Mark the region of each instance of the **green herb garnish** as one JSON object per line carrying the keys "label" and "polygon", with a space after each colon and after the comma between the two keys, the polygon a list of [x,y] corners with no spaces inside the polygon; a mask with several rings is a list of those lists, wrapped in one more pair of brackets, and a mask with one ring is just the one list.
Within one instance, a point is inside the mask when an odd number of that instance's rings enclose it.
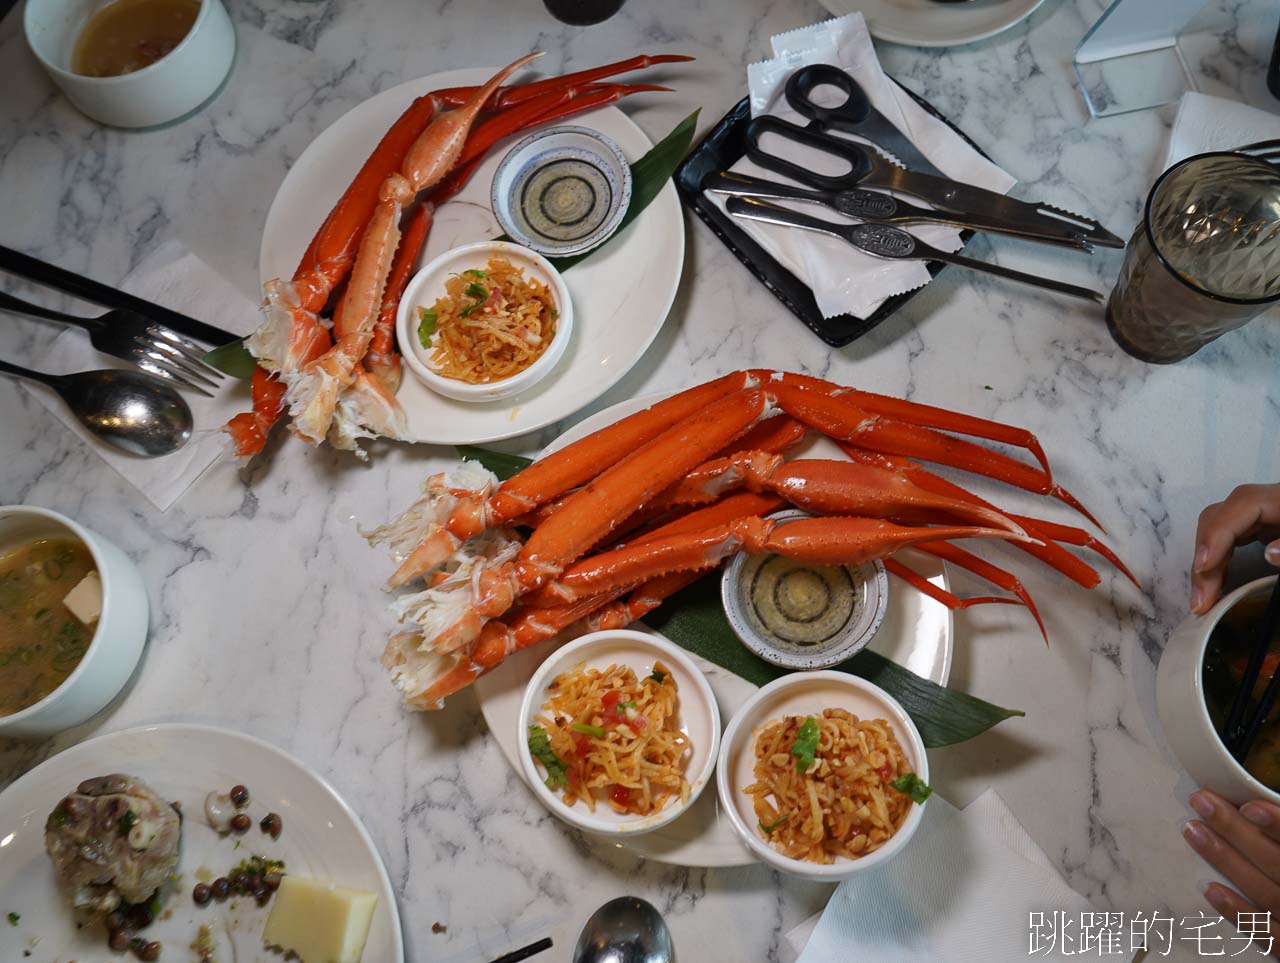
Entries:
{"label": "green herb garnish", "polygon": [[431,339],[437,328],[437,311],[433,308],[429,309],[419,307],[419,314],[420,322],[418,328],[419,341],[424,349],[431,349]]}
{"label": "green herb garnish", "polygon": [[760,823],[758,824],[760,829],[766,836],[769,835],[789,818],[789,814],[784,814],[773,822],[767,825]]}
{"label": "green herb garnish", "polygon": [[634,701],[625,702],[619,703],[618,708],[623,709],[636,709],[638,704]]}
{"label": "green herb garnish", "polygon": [[484,287],[476,282],[471,282],[464,290],[464,295],[477,299],[474,303],[459,311],[459,318],[465,318],[482,306],[489,296],[488,290]]}
{"label": "green herb garnish", "polygon": [[602,727],[587,724],[575,723],[570,727],[573,731],[597,738],[604,738],[606,735],[606,730]]}
{"label": "green herb garnish", "polygon": [[486,270],[476,269],[467,269],[461,273],[463,274],[482,279],[488,278],[489,274]]}
{"label": "green herb garnish", "polygon": [[933,791],[931,787],[924,782],[915,773],[907,772],[890,781],[890,786],[899,792],[906,795],[918,804],[923,804]]}
{"label": "green herb garnish", "polygon": [[19,924],[20,916],[17,912],[8,912],[7,918],[10,925],[15,927]]}
{"label": "green herb garnish", "polygon": [[125,814],[121,816],[118,822],[118,830],[120,836],[127,836],[131,830],[138,822],[138,816],[131,810],[127,810]]}
{"label": "green herb garnish", "polygon": [[666,674],[659,670],[655,669],[654,670],[649,678],[661,684],[665,681]]}
{"label": "green herb garnish", "polygon": [[791,749],[791,754],[797,758],[796,768],[798,773],[805,773],[814,763],[820,734],[818,725],[812,717],[807,717],[800,727]]}
{"label": "green herb garnish", "polygon": [[545,783],[550,790],[565,787],[569,784],[565,774],[567,768],[565,764],[554,752],[550,744],[549,736],[543,727],[535,725],[529,726],[528,747],[533,757],[542,763],[548,774]]}

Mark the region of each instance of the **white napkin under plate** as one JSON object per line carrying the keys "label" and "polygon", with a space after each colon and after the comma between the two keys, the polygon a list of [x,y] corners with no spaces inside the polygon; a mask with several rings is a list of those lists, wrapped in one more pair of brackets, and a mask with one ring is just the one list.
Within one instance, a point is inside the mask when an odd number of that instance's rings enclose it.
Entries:
{"label": "white napkin under plate", "polygon": [[[156,458],[135,457],[112,449],[85,430],[56,395],[42,387],[31,387],[34,394],[57,417],[162,512],[168,509],[213,462],[230,451],[229,439],[220,429],[232,416],[247,408],[250,399],[242,381],[227,377],[210,399],[189,390],[179,390],[193,412],[194,432],[187,444],[173,454]],[[247,334],[258,324],[259,307],[177,241],[164,243],[118,285],[127,292],[236,334]],[[31,362],[33,368],[58,374],[112,367],[130,367],[127,363],[95,351],[83,329],[67,327]],[[90,315],[106,309],[77,303],[69,312]]]}
{"label": "white napkin under plate", "polygon": [[[823,912],[788,932],[782,948],[794,950],[798,963],[844,963],[849,960],[929,960],[938,963],[992,963],[1028,959],[1031,913],[1044,913],[1048,922],[1056,911],[1077,922],[1090,904],[1067,884],[994,790],[989,790],[961,812],[935,794],[929,802],[923,822],[905,850],[884,866],[840,884]],[[1053,952],[1036,954],[1035,959],[1060,958]]]}
{"label": "white napkin under plate", "polygon": [[1239,102],[1189,91],[1182,97],[1170,135],[1165,164],[1166,169],[1178,161],[1195,154],[1219,150],[1229,150],[1259,141],[1280,138],[1280,116]]}
{"label": "white napkin under plate", "polygon": [[[950,178],[1006,194],[1016,181],[968,145],[953,129],[927,112],[885,74],[877,58],[862,13],[855,13],[772,37],[775,58],[747,67],[753,117],[765,113],[805,126],[809,121],[791,108],[784,95],[785,80],[796,70],[807,64],[830,63],[845,69],[862,87],[872,104],[906,135],[933,164]],[[847,313],[866,318],[888,297],[918,288],[931,279],[922,261],[885,261],[860,252],[839,239],[804,230],[734,218],[771,255],[813,290],[818,307],[826,317]],[[768,138],[762,146],[804,166],[830,171],[830,161],[815,160],[812,148]],[[958,230],[934,225],[911,225],[909,231],[923,242],[951,252],[961,247]],[[787,206],[831,221],[851,222],[829,209],[810,204],[776,201]],[[744,158],[732,166],[733,171],[774,180],[788,180]],[[723,209],[726,195],[708,194],[708,198]],[[814,93],[815,100],[823,103],[821,88]],[[910,197],[912,204],[928,205]],[[841,102],[837,91],[833,103]]]}

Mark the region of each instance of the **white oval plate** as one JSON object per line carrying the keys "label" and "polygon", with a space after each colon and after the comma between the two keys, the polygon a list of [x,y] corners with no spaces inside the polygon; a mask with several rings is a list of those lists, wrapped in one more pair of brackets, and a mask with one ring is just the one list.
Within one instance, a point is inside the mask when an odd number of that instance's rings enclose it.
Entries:
{"label": "white oval plate", "polygon": [[936,0],[820,0],[829,12],[839,16],[860,10],[864,14],[870,34],[881,41],[924,47],[943,47],[971,43],[991,37],[1015,25],[1035,11],[1045,0],[975,0],[949,3]]}
{"label": "white oval plate", "polygon": [[[163,944],[162,960],[186,960],[200,925],[210,926],[219,959],[268,962],[280,957],[264,949],[260,937],[270,907],[258,908],[252,899],[236,898],[198,908],[190,898],[198,868],[218,876],[252,854],[286,861],[286,871],[377,893],[378,899],[362,959],[371,963],[404,963],[403,943],[394,893],[375,846],[356,816],[328,784],[298,760],[263,741],[229,730],[199,725],[163,724],[110,733],[70,747],[24,775],[0,794],[0,851],[5,871],[0,880],[0,908],[19,915],[17,926],[0,925],[0,959],[20,961],[34,938],[39,940],[31,959],[97,961],[124,959],[107,950],[104,930],[97,925],[77,931],[44,848],[44,821],[59,800],[86,778],[118,772],[139,776],[163,798],[180,802],[184,813],[178,885],[163,915],[142,933]],[[248,811],[256,823],[245,835],[220,837],[203,818],[203,800],[211,789],[226,791],[239,782],[252,793]],[[279,840],[272,840],[255,825],[269,810],[281,814],[284,826]]]}
{"label": "white oval plate", "polygon": [[[486,404],[455,401],[434,393],[407,371],[397,397],[407,416],[409,441],[440,444],[480,444],[522,435],[569,416],[607,391],[638,361],[659,331],[675,296],[683,264],[684,222],[674,184],[668,183],[636,222],[564,274],[575,307],[575,329],[565,355],[551,375],[517,397]],[[307,147],[287,174],[268,212],[260,253],[260,280],[292,276],[304,248],[380,137],[416,97],[432,90],[484,82],[494,71],[470,68],[439,73],[402,84],[370,98],[334,122]],[[461,193],[438,209],[418,267],[458,245],[498,237],[503,233],[489,207],[490,186],[500,161],[514,141],[509,139],[492,150]],[[610,105],[564,121],[597,130],[616,141],[632,162],[653,146],[642,130],[620,110]]]}
{"label": "white oval plate", "polygon": [[579,666],[604,671],[612,665],[629,666],[640,680],[651,673],[655,662],[661,662],[672,676],[678,692],[676,726],[688,737],[691,750],[683,771],[690,784],[689,806],[693,806],[710,781],[719,752],[719,740],[722,727],[714,694],[689,652],[654,634],[623,629],[602,631],[583,636],[553,652],[549,658],[545,659],[527,686],[514,739],[525,744],[521,749],[522,773],[546,808],[559,818],[586,831],[617,838],[654,831],[678,817],[678,811],[686,805],[675,799],[660,810],[647,816],[617,813],[607,804],[597,804],[593,814],[584,803],[567,806],[562,795],[545,786],[545,771],[535,762],[527,746],[528,728],[542,712],[552,679]]}
{"label": "white oval plate", "polygon": [[[869,648],[941,686],[949,679],[953,645],[953,621],[951,611],[896,580],[891,580],[886,617]],[[663,828],[620,842],[631,850],[656,861],[694,867],[740,866],[757,862],[737,836],[715,793],[704,792],[690,810]],[[524,688],[536,669],[564,640],[558,640],[518,652],[474,684],[484,717],[510,765],[519,773],[521,746],[516,736]],[[690,657],[705,674],[717,699],[722,721],[727,724],[741,706],[759,687],[691,652]],[[551,453],[596,430],[663,399],[666,395],[658,394],[627,400],[588,417],[547,446],[543,454]],[[941,588],[949,587],[942,563],[931,556],[907,551],[897,556]],[[832,442],[816,437],[793,451],[793,456],[843,457]]]}

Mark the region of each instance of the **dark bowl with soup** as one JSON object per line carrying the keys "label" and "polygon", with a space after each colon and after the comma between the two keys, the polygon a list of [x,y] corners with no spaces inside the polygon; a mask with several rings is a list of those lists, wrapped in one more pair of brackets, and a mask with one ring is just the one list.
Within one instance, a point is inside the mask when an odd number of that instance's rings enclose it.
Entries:
{"label": "dark bowl with soup", "polygon": [[[1252,799],[1266,799],[1280,804],[1280,715],[1274,709],[1244,760],[1235,760],[1225,747],[1222,734],[1233,697],[1239,691],[1246,662],[1258,632],[1275,577],[1266,577],[1244,585],[1223,597],[1207,614],[1186,618],[1167,641],[1157,675],[1157,707],[1165,737],[1176,756],[1198,786],[1212,789],[1238,805]],[[1250,695],[1248,707],[1250,717],[1274,668],[1280,663],[1280,641],[1273,640],[1257,686]]]}
{"label": "dark bowl with soup", "polygon": [[0,506],[0,737],[42,737],[86,721],[115,698],[137,665],[148,629],[148,599],[137,569],[122,551],[103,537],[54,511],[26,506]]}

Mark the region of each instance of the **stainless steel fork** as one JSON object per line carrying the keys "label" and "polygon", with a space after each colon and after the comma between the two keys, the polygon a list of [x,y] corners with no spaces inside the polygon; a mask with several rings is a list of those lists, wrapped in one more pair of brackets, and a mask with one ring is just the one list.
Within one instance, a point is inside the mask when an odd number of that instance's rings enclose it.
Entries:
{"label": "stainless steel fork", "polygon": [[172,381],[184,387],[209,397],[225,374],[201,361],[205,349],[165,326],[154,322],[143,315],[127,309],[112,309],[97,317],[82,317],[55,310],[26,301],[6,292],[0,291],[0,310],[81,327],[89,332],[91,343],[97,350],[129,362],[149,373]]}
{"label": "stainless steel fork", "polygon": [[1266,162],[1274,166],[1280,166],[1280,140],[1272,140],[1262,141],[1236,148],[1236,152],[1246,154]]}

